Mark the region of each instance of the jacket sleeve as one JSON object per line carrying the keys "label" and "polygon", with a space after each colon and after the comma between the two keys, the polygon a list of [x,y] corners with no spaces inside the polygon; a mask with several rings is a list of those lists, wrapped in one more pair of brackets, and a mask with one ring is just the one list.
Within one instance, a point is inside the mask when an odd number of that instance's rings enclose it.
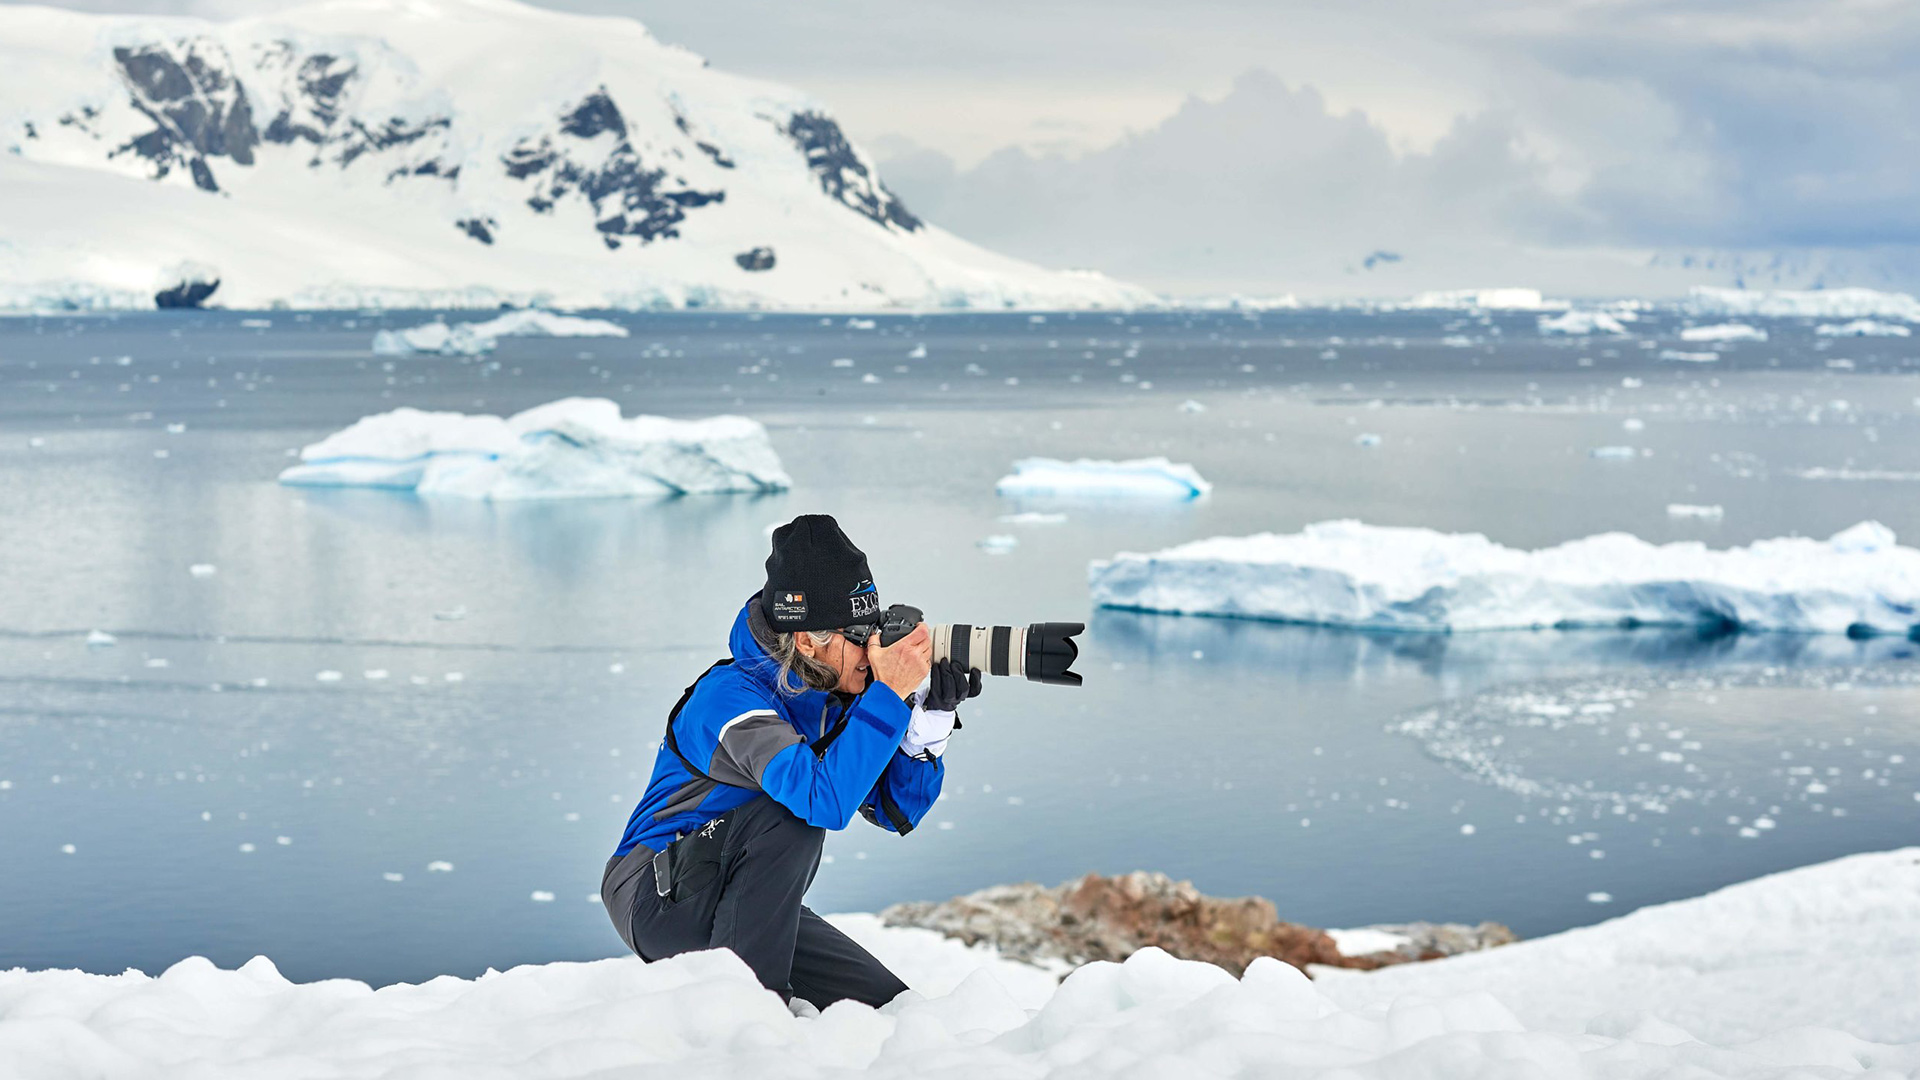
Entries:
{"label": "jacket sleeve", "polygon": [[944,777],[944,765],[939,757],[923,758],[913,757],[896,748],[887,768],[862,805],[861,812],[870,822],[902,835],[917,827],[940,794]]}
{"label": "jacket sleeve", "polygon": [[[716,763],[730,743],[744,745],[751,739],[762,740],[741,765],[758,771],[752,777],[754,785],[811,825],[834,829],[846,828],[881,777],[904,734],[910,718],[910,708],[889,688],[878,682],[863,693],[846,713],[846,727],[821,756],[816,754],[783,719],[773,717],[791,740],[776,749],[773,737],[754,734],[756,728],[772,729],[765,720],[743,721],[735,729],[751,724],[744,737],[721,736]],[[712,771],[714,778],[734,783],[731,777]]]}

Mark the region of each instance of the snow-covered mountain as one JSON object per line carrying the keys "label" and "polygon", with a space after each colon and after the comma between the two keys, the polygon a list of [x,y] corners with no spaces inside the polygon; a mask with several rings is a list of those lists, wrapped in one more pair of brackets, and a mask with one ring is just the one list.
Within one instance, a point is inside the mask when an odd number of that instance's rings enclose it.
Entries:
{"label": "snow-covered mountain", "polygon": [[488,305],[506,300],[575,306],[960,307],[1123,307],[1153,300],[1144,291],[1085,272],[1053,272],[970,245],[916,216],[881,181],[872,163],[820,104],[781,86],[717,72],[696,54],[656,41],[634,20],[561,14],[505,0],[334,0],[272,16],[231,22],[90,15],[45,8],[0,6],[0,308],[55,299],[86,307],[191,302],[217,279],[208,302],[227,306]]}

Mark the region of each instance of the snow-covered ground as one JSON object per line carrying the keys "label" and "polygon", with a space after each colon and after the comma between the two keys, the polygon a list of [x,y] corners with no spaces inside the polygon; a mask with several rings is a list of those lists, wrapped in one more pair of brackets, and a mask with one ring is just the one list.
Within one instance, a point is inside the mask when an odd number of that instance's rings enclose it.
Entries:
{"label": "snow-covered ground", "polygon": [[1208,495],[1212,486],[1190,465],[1157,458],[1116,461],[1081,459],[1071,461],[1043,458],[1031,458],[1013,462],[1013,472],[997,481],[996,492],[1002,496],[1029,497],[1104,498],[1190,500]]}
{"label": "snow-covered ground", "polygon": [[1534,552],[1504,547],[1479,534],[1450,534],[1422,528],[1380,527],[1349,520],[1314,523],[1298,534],[1211,538],[1150,554],[1125,553],[1090,564],[1089,579],[1094,603],[1115,608],[1424,632],[1622,625],[1717,625],[1765,632],[1906,634],[1920,624],[1920,550],[1898,545],[1891,529],[1866,521],[1826,539],[1782,538],[1758,541],[1747,547],[1715,550],[1695,541],[1656,545],[1624,533],[1600,534]]}
{"label": "snow-covered ground", "polygon": [[209,268],[220,283],[207,302],[232,308],[493,307],[502,303],[619,308],[689,307],[882,308],[1128,307],[1155,302],[1153,294],[1086,271],[1052,271],[976,247],[913,215],[822,104],[786,87],[721,72],[690,51],[658,41],[633,19],[570,14],[505,0],[328,0],[236,21],[93,15],[50,7],[0,5],[0,204],[35,208],[9,217],[0,251],[0,304],[10,308],[151,307],[183,261]]}
{"label": "snow-covered ground", "polygon": [[536,310],[510,311],[491,320],[448,323],[440,320],[405,329],[377,331],[371,348],[375,355],[408,355],[418,353],[432,353],[446,355],[479,355],[493,351],[501,337],[528,336],[559,337],[628,337],[629,331],[623,326],[604,320],[562,315]]}
{"label": "snow-covered ground", "polygon": [[1913,1076],[1920,1064],[1920,849],[1902,849],[1795,870],[1528,943],[1371,973],[1325,972],[1317,983],[1277,960],[1257,960],[1238,981],[1219,968],[1144,949],[1122,964],[1087,964],[1055,987],[1052,975],[921,930],[883,928],[871,915],[834,919],[918,990],[881,1010],[844,1002],[816,1017],[796,1018],[728,952],[696,953],[648,965],[633,958],[520,967],[470,980],[449,977],[377,989],[349,980],[291,984],[263,957],[231,972],[191,958],[154,977],[57,971],[0,973],[0,1074],[12,1080],[130,1080],[163,1075],[225,1080],[266,1076],[528,1078],[538,1080],[645,1075],[791,1077],[1146,1077],[1541,1078]]}
{"label": "snow-covered ground", "polygon": [[293,486],[370,487],[412,491],[425,495],[500,500],[784,491],[791,484],[760,423],[743,417],[723,416],[699,420],[677,420],[652,416],[621,417],[618,404],[606,399],[568,398],[506,417],[401,409],[368,417],[301,450],[301,463],[282,472],[280,482]]}

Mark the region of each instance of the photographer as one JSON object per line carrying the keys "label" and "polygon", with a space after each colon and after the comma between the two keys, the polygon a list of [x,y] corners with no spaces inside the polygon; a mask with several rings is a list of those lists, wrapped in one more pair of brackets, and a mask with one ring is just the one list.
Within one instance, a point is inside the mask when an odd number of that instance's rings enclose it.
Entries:
{"label": "photographer", "polygon": [[907,988],[886,966],[801,904],[820,862],[826,829],[844,829],[857,813],[900,835],[916,826],[940,793],[944,769],[939,759],[956,724],[955,706],[980,691],[980,674],[950,661],[933,665],[926,625],[887,647],[870,630],[881,609],[866,558],[828,515],[803,515],[774,531],[765,588],[747,601],[730,632],[730,655],[699,677],[673,709],[649,784],[605,872],[601,894],[621,939],[643,959],[655,960],[693,950],[730,947],[769,989],[820,1008],[845,998],[880,1006]]}

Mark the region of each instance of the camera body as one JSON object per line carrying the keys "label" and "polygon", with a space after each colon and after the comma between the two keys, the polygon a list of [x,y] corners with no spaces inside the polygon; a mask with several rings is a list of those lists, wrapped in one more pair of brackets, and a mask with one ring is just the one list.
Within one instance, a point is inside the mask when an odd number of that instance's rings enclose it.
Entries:
{"label": "camera body", "polygon": [[[967,624],[929,624],[934,662],[952,660],[970,669],[998,676],[1021,675],[1031,681],[1061,685],[1081,686],[1081,676],[1069,670],[1079,654],[1073,637],[1084,631],[1084,623],[1035,623],[1023,628],[1004,626],[974,626]],[[872,621],[845,628],[848,633],[862,639],[878,633],[881,646],[890,646],[905,638],[925,620],[922,609],[898,603],[877,614]]]}

